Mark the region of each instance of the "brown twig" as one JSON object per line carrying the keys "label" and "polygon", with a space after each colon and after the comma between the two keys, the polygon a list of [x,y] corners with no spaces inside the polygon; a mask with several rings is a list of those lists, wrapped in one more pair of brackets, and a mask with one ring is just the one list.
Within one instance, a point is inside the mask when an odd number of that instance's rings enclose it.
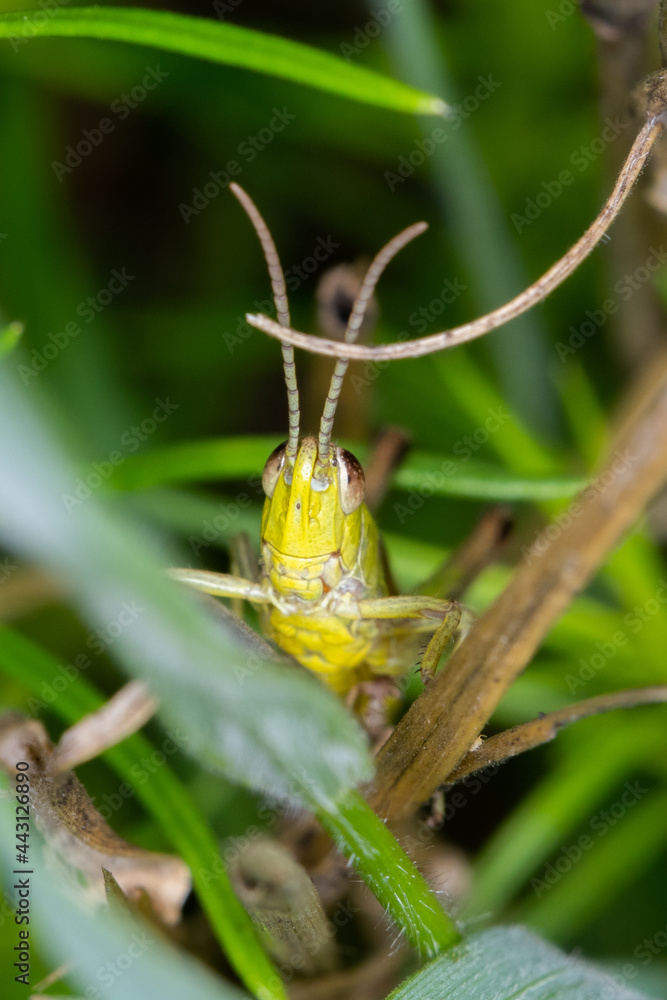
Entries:
{"label": "brown twig", "polygon": [[54,775],[73,769],[94,758],[136,732],[153,716],[157,708],[157,701],[150,693],[146,684],[139,681],[130,681],[97,710],[84,716],[64,733],[52,754],[51,767]]}
{"label": "brown twig", "polygon": [[657,110],[649,107],[650,116],[636,138],[622,168],[611,195],[595,220],[568,252],[536,281],[508,303],[477,319],[457,327],[412,340],[380,345],[345,344],[320,338],[284,327],[264,315],[246,314],[248,323],[285,343],[305,349],[313,353],[352,359],[392,360],[426,355],[476,339],[512,320],[543,300],[568,277],[574,272],[600,241],[617,215],[640,174],[653,145],[664,127]]}
{"label": "brown twig", "polygon": [[499,764],[519,754],[553,740],[562,727],[590,716],[607,712],[620,708],[629,708],[641,705],[663,703],[667,701],[667,685],[657,685],[643,688],[624,690],[592,698],[549,713],[527,723],[519,725],[482,741],[480,745],[467,753],[447,778],[447,783],[453,785],[468,775],[486,767]]}
{"label": "brown twig", "polygon": [[667,373],[663,369],[662,378],[647,397],[641,409],[617,435],[604,468],[571,504],[559,528],[537,539],[504,592],[482,616],[425,693],[412,705],[378,755],[376,776],[369,798],[380,814],[395,821],[407,817],[444,782],[471,747],[507,690],[531,659],[542,639],[654,494],[667,478]]}

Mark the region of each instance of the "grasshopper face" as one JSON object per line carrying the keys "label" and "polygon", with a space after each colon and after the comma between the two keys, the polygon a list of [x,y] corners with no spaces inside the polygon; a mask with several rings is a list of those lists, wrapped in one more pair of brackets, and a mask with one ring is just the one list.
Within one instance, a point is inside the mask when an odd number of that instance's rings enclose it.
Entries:
{"label": "grasshopper face", "polygon": [[360,521],[365,484],[363,471],[357,459],[343,448],[333,447],[325,464],[318,463],[318,441],[309,436],[301,442],[294,465],[286,461],[286,445],[280,445],[267,460],[262,479],[263,487],[267,497],[263,513],[262,538],[274,552],[291,558],[312,559],[326,558],[341,551],[355,527]]}

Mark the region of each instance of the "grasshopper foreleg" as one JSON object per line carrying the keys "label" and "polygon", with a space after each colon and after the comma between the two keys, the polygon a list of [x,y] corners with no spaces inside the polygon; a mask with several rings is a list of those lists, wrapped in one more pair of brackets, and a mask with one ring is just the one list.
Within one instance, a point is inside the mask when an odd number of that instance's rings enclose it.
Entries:
{"label": "grasshopper foreleg", "polygon": [[169,569],[168,573],[171,577],[200,591],[214,596],[247,600],[255,603],[266,604],[271,603],[271,599],[260,583],[235,576],[197,569]]}

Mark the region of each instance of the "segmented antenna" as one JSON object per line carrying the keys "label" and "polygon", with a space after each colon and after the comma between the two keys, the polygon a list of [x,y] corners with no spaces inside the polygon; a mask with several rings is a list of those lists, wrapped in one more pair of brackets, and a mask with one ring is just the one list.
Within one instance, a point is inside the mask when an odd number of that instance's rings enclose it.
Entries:
{"label": "segmented antenna", "polygon": [[[283,327],[290,327],[290,318],[286,287],[282,268],[275,244],[267,225],[251,198],[239,185],[233,182],[230,189],[245,211],[251,222],[259,239],[263,252],[269,273],[278,322]],[[294,347],[282,343],[283,366],[288,398],[288,439],[286,447],[286,462],[293,466],[297,456],[300,420],[299,397],[294,358]]]}
{"label": "segmented antenna", "polygon": [[[421,221],[405,229],[385,245],[378,253],[367,270],[352,307],[343,339],[344,343],[351,343],[355,341],[363,321],[366,309],[381,275],[392,258],[409,242],[428,228],[427,223]],[[339,358],[336,363],[321,420],[318,444],[318,466],[322,469],[329,459],[333,423],[345,373],[349,364],[349,359]]]}

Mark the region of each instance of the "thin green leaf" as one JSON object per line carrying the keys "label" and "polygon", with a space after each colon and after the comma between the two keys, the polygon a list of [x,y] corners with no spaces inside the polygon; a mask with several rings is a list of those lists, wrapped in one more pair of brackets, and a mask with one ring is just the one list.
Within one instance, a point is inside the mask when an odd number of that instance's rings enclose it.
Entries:
{"label": "thin green leaf", "polygon": [[462,462],[447,457],[415,452],[406,461],[403,467],[398,470],[393,481],[395,487],[419,493],[423,499],[432,495],[449,496],[462,496],[479,499],[501,501],[544,501],[574,496],[585,485],[585,481],[579,477],[552,476],[539,478],[531,478],[517,475],[499,468],[470,460]]}
{"label": "thin green leaf", "polygon": [[619,984],[617,980],[587,963],[564,954],[521,927],[506,927],[489,930],[473,936],[447,954],[426,966],[392,992],[388,1000],[442,1000],[446,997],[457,1000],[577,1000],[597,1000],[608,996],[618,1000],[644,1000],[642,995]]}
{"label": "thin green leaf", "polygon": [[[115,487],[123,489],[144,489],[153,486],[207,480],[235,480],[258,476],[269,454],[280,442],[277,437],[259,436],[241,436],[172,446],[128,457],[116,470],[111,481]],[[408,491],[415,490],[423,496],[462,496],[487,500],[518,501],[540,501],[565,498],[575,495],[586,483],[581,477],[555,476],[530,478],[467,459],[454,459],[450,456],[413,452],[394,476],[394,487]],[[352,446],[355,454],[362,455],[364,450]]]}
{"label": "thin green leaf", "polygon": [[[149,760],[155,749],[139,732],[101,755],[124,781],[128,782],[191,870],[195,889],[223,948],[242,980],[251,991],[268,990],[267,995],[279,1000],[285,996],[282,988],[270,986],[277,979],[274,969],[259,943],[249,917],[232,890],[214,835],[184,787],[169,767],[153,768],[149,781],[136,781],[137,761]],[[64,668],[58,661],[36,645],[8,628],[0,627],[0,670],[33,693],[30,705],[33,714],[47,707],[69,724],[77,722],[82,716],[99,708],[105,699],[77,668],[70,665]]]}
{"label": "thin green leaf", "polygon": [[[603,810],[595,814],[593,826],[589,823],[584,834],[568,844],[569,856],[560,852],[555,860],[565,871],[549,868],[548,880],[543,876],[533,885],[535,892],[521,908],[516,918],[528,922],[539,931],[564,944],[578,939],[584,930],[654,863],[664,854],[667,819],[667,792],[656,789],[650,790],[639,781],[628,781],[612,812]],[[625,811],[619,817],[619,807]]]}
{"label": "thin green leaf", "polygon": [[0,36],[24,42],[35,37],[58,36],[112,40],[155,47],[276,76],[355,100],[403,112],[436,115],[445,115],[448,106],[439,98],[361,67],[349,64],[339,57],[296,42],[226,23],[167,12],[135,8],[80,7],[50,11],[46,17],[41,9],[0,15]]}
{"label": "thin green leaf", "polygon": [[249,436],[230,437],[168,446],[137,454],[127,456],[122,465],[117,466],[109,482],[118,489],[132,490],[172,484],[210,480],[220,481],[245,479],[251,476],[259,477],[268,457],[282,439],[275,436]]}
{"label": "thin green leaf", "polygon": [[589,734],[582,728],[578,733],[576,751],[562,758],[551,774],[522,801],[498,829],[477,859],[473,889],[468,904],[468,912],[477,914],[502,909],[533,876],[542,877],[540,867],[567,839],[572,839],[580,826],[591,819],[604,800],[622,782],[661,751],[656,745],[655,730],[642,719],[631,715],[615,719],[607,729],[599,723]]}

